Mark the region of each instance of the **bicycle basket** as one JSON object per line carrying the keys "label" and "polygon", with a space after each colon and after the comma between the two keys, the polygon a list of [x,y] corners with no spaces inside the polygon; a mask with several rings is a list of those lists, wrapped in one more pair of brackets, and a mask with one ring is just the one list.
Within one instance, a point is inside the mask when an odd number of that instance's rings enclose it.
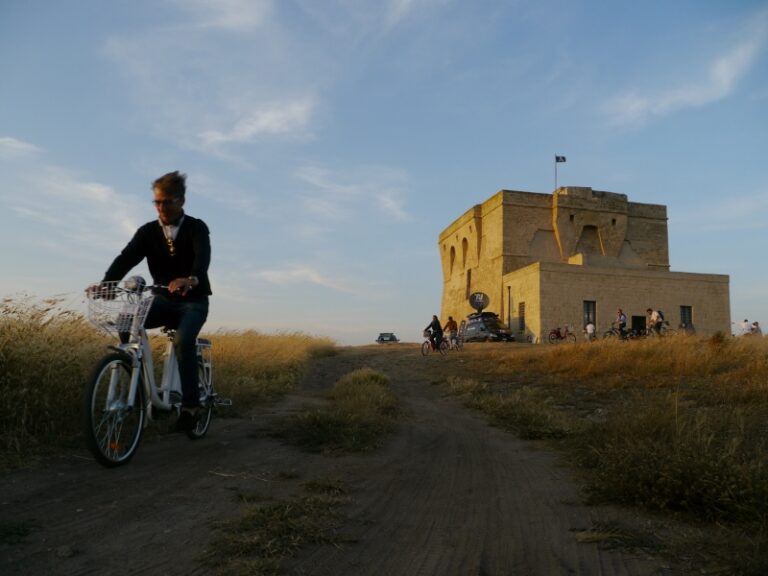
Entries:
{"label": "bicycle basket", "polygon": [[120,287],[118,282],[102,282],[87,291],[88,305],[88,319],[90,323],[100,330],[110,335],[119,337],[122,341],[127,341],[129,335],[136,337],[143,326],[154,296],[151,290],[146,290],[141,287],[134,289]]}

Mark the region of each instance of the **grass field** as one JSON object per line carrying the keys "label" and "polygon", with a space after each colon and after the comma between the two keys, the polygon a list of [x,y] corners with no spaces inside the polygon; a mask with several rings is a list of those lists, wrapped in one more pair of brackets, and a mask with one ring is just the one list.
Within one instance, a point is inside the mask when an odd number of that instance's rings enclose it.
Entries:
{"label": "grass field", "polygon": [[[112,340],[96,332],[81,315],[61,308],[56,300],[39,302],[29,299],[6,299],[0,303],[0,467],[16,466],[37,456],[54,453],[63,447],[82,444],[81,417],[82,393],[90,372]],[[236,397],[237,401],[225,414],[234,416],[245,413],[256,403],[285,393],[297,383],[309,358],[335,353],[335,343],[329,339],[297,333],[266,335],[253,331],[221,332],[203,334],[213,340],[216,386],[222,397]],[[152,343],[158,357],[166,342],[164,336],[152,336]]]}
{"label": "grass field", "polygon": [[[628,342],[603,341],[573,345],[468,345],[459,364],[452,361],[430,364],[435,382],[476,410],[484,411],[491,423],[529,439],[553,443],[584,475],[588,499],[596,503],[617,503],[691,523],[702,530],[701,550],[731,549],[724,561],[732,574],[768,574],[768,338],[709,337],[680,337]],[[110,340],[94,331],[80,315],[60,308],[56,301],[38,302],[21,299],[0,302],[0,465],[8,468],[73,445],[81,446],[80,414],[84,381]],[[279,396],[296,385],[310,358],[337,353],[334,341],[300,334],[266,335],[251,331],[206,334],[213,340],[217,386],[222,396],[238,398],[230,414],[244,414],[256,403]],[[293,441],[312,450],[374,450],[383,434],[390,432],[399,405],[390,392],[386,376],[372,371],[356,372],[339,381],[329,395],[327,408],[300,413],[282,432]],[[367,440],[358,446],[348,443],[351,437]],[[153,341],[158,350],[164,343],[159,337]],[[356,397],[365,382],[365,398]]]}
{"label": "grass field", "polygon": [[512,352],[497,348],[480,352],[478,347],[468,347],[461,376],[446,372],[441,382],[450,394],[461,396],[467,406],[487,413],[490,423],[511,430],[524,438],[544,440],[561,449],[585,475],[588,499],[596,503],[613,503],[638,507],[656,514],[673,516],[702,529],[702,544],[715,554],[722,547],[729,573],[757,575],[768,573],[768,380],[768,339],[717,336],[710,338],[680,337],[629,342],[601,342],[572,345],[538,345]]}

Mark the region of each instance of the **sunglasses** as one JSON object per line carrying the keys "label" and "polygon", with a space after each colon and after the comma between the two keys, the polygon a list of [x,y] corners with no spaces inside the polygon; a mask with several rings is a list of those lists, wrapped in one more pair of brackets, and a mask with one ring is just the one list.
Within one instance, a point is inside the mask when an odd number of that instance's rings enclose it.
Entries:
{"label": "sunglasses", "polygon": [[163,200],[153,200],[152,202],[155,207],[166,206],[171,206],[177,204],[178,204],[179,200],[177,199],[167,199]]}

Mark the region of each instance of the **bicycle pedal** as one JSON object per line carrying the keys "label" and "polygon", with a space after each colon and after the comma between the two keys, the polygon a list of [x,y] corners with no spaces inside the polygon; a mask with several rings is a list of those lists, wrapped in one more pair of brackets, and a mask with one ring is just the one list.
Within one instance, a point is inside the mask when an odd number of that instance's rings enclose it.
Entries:
{"label": "bicycle pedal", "polygon": [[217,397],[214,401],[214,405],[217,406],[232,406],[232,400],[228,398],[221,398]]}

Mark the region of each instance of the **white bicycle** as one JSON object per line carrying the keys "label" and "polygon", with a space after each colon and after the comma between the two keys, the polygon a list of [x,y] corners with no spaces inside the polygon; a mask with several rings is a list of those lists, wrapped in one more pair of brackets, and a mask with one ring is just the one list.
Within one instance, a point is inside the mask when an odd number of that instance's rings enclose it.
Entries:
{"label": "white bicycle", "polygon": [[[148,422],[158,416],[181,412],[181,384],[173,342],[174,330],[163,329],[168,337],[165,353],[162,381],[158,387],[155,381],[152,353],[144,323],[153,299],[152,288],[163,288],[156,286],[146,286],[141,277],[131,277],[120,286],[118,282],[101,283],[87,291],[89,321],[100,330],[119,338],[119,343],[109,347],[113,350],[100,360],[94,369],[87,385],[84,401],[84,428],[88,446],[98,462],[107,467],[112,467],[127,463],[134,455],[139,445],[142,433]],[[189,439],[200,439],[208,432],[215,405],[231,405],[231,401],[220,399],[214,389],[212,349],[210,339],[197,338],[198,383],[201,409],[193,428],[187,431]]]}

